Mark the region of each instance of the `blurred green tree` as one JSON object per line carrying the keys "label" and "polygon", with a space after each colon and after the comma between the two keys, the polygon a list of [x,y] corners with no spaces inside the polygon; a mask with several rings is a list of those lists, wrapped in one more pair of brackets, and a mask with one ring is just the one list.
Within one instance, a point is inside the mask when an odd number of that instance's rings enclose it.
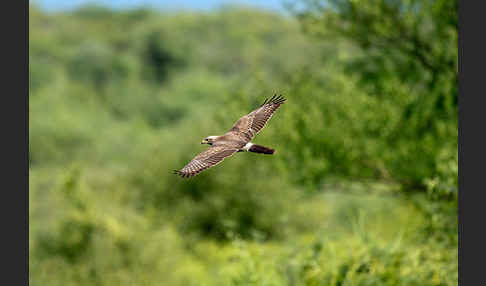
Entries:
{"label": "blurred green tree", "polygon": [[[457,1],[452,0],[430,1],[417,1],[413,0],[401,1],[377,0],[362,1],[342,0],[320,1],[304,0],[298,2],[305,5],[294,11],[301,22],[304,30],[309,34],[322,39],[348,43],[348,47],[353,55],[341,62],[345,67],[344,72],[358,77],[360,88],[369,96],[399,107],[398,112],[398,122],[388,127],[382,126],[375,137],[385,129],[393,129],[381,139],[387,142],[387,150],[397,149],[393,157],[385,161],[385,167],[391,175],[410,190],[417,189],[425,189],[424,177],[431,178],[438,169],[436,162],[437,150],[447,149],[452,155],[457,149],[457,63]],[[371,107],[378,112],[379,105]]]}

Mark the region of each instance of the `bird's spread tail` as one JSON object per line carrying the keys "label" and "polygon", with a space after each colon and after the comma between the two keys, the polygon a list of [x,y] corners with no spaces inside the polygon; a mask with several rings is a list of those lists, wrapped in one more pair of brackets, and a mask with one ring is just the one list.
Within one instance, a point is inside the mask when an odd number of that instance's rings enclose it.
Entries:
{"label": "bird's spread tail", "polygon": [[248,150],[248,151],[256,153],[267,154],[274,154],[275,150],[270,148],[265,147],[260,145],[253,144]]}

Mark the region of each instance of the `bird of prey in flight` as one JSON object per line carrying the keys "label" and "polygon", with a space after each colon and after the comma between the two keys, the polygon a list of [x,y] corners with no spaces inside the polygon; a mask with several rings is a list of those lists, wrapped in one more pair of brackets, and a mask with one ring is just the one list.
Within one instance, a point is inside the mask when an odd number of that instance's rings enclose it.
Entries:
{"label": "bird of prey in flight", "polygon": [[263,154],[274,154],[275,150],[267,147],[251,143],[251,141],[257,133],[261,131],[273,114],[286,100],[282,95],[275,95],[268,100],[268,99],[259,107],[248,114],[240,118],[228,132],[221,136],[209,136],[202,140],[201,144],[210,144],[209,148],[199,154],[180,170],[174,170],[173,173],[179,175],[184,178],[188,178],[197,175],[202,171],[216,165],[221,162],[226,158],[238,152],[251,152]]}

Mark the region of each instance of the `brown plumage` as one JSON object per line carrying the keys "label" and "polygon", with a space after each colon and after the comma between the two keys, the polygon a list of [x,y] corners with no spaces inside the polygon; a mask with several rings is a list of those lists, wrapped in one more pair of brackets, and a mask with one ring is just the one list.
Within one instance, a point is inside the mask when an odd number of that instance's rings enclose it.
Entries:
{"label": "brown plumage", "polygon": [[221,136],[210,136],[204,139],[200,144],[208,144],[212,146],[199,154],[185,166],[180,170],[174,170],[174,174],[177,174],[184,178],[188,178],[197,175],[202,171],[218,164],[223,161],[226,157],[232,156],[234,153],[246,151],[264,154],[274,154],[274,150],[270,148],[254,144],[250,142],[258,132],[260,132],[274,113],[286,100],[285,97],[275,95],[266,101],[259,107],[250,113],[240,118],[228,132]]}

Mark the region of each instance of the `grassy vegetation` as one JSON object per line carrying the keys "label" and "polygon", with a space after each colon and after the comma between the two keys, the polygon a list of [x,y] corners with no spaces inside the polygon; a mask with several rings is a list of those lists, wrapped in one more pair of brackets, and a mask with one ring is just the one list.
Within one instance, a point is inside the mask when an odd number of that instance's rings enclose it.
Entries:
{"label": "grassy vegetation", "polygon": [[[29,211],[30,281],[31,285],[453,285],[457,284],[457,34],[457,1],[351,1],[339,0],[321,8],[316,1],[302,1],[302,8],[289,17],[243,7],[226,7],[217,11],[168,13],[145,10],[116,11],[88,5],[70,13],[46,14],[33,5],[29,8],[30,110],[29,123],[30,173]],[[204,137],[223,133],[241,116],[249,112],[274,93],[282,93],[289,99],[254,141],[278,150],[274,157],[240,153],[188,181],[170,174],[205,148],[198,143]]]}

